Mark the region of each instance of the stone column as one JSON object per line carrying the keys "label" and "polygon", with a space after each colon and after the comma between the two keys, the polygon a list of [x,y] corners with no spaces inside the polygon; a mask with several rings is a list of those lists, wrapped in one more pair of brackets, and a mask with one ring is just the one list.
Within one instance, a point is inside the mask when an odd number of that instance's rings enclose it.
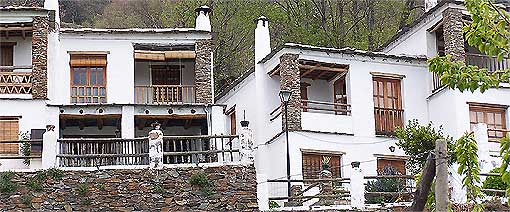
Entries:
{"label": "stone column", "polygon": [[242,127],[240,131],[239,139],[240,143],[240,159],[242,164],[253,164],[254,162],[254,148],[253,133],[251,129],[249,127],[249,122],[247,121],[241,121],[241,125]]}
{"label": "stone column", "polygon": [[52,168],[57,166],[57,157],[56,159],[57,151],[57,139],[56,134],[54,131],[55,126],[53,125],[47,125],[46,127],[46,131],[43,135],[43,139],[42,160],[42,168],[45,169]]}
{"label": "stone column", "polygon": [[49,26],[47,17],[39,16],[33,17],[32,53],[32,67],[33,65],[32,74],[32,99],[47,99],[47,56],[48,34]]}
{"label": "stone column", "polygon": [[213,88],[212,77],[212,44],[210,40],[205,40],[201,41],[197,41],[195,47],[196,56],[195,65],[195,74],[196,96],[196,103],[206,103],[210,104],[213,103],[213,99],[212,92]]}
{"label": "stone column", "polygon": [[351,203],[351,208],[356,209],[360,210],[364,207],[365,199],[364,194],[365,190],[364,179],[362,171],[359,166],[360,166],[360,162],[356,161],[351,163],[352,167],[352,171],[350,179],[350,185]]}
{"label": "stone column", "polygon": [[149,167],[151,168],[158,169],[162,169],[163,167],[163,134],[161,130],[160,129],[160,124],[156,122],[152,124],[153,129],[149,133],[149,160],[150,162]]}
{"label": "stone column", "polygon": [[445,52],[447,55],[451,55],[453,60],[458,60],[465,61],[464,37],[462,27],[463,29],[463,24],[462,13],[460,9],[454,8],[447,8],[443,13],[444,32]]}
{"label": "stone column", "polygon": [[[325,195],[329,196],[330,195],[334,195],[333,185],[333,181],[322,181],[320,187],[320,191],[319,195]],[[334,203],[334,198],[326,197],[321,197],[318,202],[313,205],[327,206],[335,204]],[[320,173],[320,179],[332,179],[332,173],[328,170],[322,170]]]}
{"label": "stone column", "polygon": [[[288,105],[288,125],[289,131],[297,130],[301,130],[301,114],[302,110],[301,105],[300,82],[300,78],[299,63],[298,59],[299,55],[295,54],[291,54],[285,53],[280,58],[280,89],[292,91],[292,94],[289,100]],[[282,104],[282,129],[285,130],[285,109]]]}

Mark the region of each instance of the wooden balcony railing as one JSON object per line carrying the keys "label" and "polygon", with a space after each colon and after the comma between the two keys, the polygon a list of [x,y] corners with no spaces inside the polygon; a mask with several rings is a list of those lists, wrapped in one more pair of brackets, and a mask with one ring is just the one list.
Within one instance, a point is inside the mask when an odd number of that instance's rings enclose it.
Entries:
{"label": "wooden balcony railing", "polygon": [[[58,152],[57,156],[59,166],[64,167],[92,167],[103,166],[126,165],[149,165],[149,141],[147,137],[141,138],[126,139],[116,138],[83,138],[71,139],[67,138],[58,140]],[[239,162],[240,157],[238,149],[233,148],[234,144],[238,144],[239,135],[206,135],[202,136],[163,136],[163,160],[164,164],[192,164],[203,163],[226,162]]]}
{"label": "wooden balcony railing", "polygon": [[103,85],[72,85],[71,88],[71,103],[106,103],[106,87]]}
{"label": "wooden balcony railing", "polygon": [[194,85],[146,85],[144,86],[135,86],[135,103],[140,104],[160,104],[183,103],[196,103],[196,90]]}
{"label": "wooden balcony railing", "polygon": [[480,68],[487,68],[489,72],[510,68],[510,59],[506,58],[505,58],[501,61],[497,60],[497,57],[493,57],[485,55],[470,53],[466,53],[466,63],[470,65],[475,65],[479,67]]}
{"label": "wooden balcony railing", "polygon": [[510,130],[504,129],[487,129],[488,136],[488,140],[492,142],[499,142],[499,140],[507,135],[510,131]]}
{"label": "wooden balcony railing", "polygon": [[375,107],[374,109],[375,121],[375,126],[376,134],[381,135],[394,135],[394,134],[396,127],[402,127],[403,125],[403,116],[404,110],[402,109],[397,109],[383,108]]}
{"label": "wooden balcony railing", "polygon": [[0,72],[0,94],[31,94],[32,90],[32,73],[30,72]]}
{"label": "wooden balcony railing", "polygon": [[303,110],[304,112],[311,111],[317,111],[326,112],[326,113],[330,112],[336,115],[350,115],[351,113],[351,105],[349,104],[340,103],[326,102],[310,100],[306,100],[302,99],[301,101]]}

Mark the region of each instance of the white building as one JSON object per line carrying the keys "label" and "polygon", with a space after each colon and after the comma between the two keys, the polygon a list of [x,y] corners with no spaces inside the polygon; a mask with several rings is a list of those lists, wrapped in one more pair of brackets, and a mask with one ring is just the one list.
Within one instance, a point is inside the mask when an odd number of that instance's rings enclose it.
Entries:
{"label": "white building", "polygon": [[[0,7],[0,42],[1,46],[0,77],[0,141],[1,169],[24,168],[38,168],[41,164],[40,159],[33,159],[29,167],[24,165],[19,157],[20,145],[16,143],[4,143],[8,140],[29,139],[35,140],[41,139],[47,125],[55,126],[57,138],[64,139],[89,138],[120,138],[127,139],[146,137],[154,122],[160,123],[164,134],[178,136],[216,135],[228,133],[223,105],[214,104],[213,61],[211,28],[209,17],[210,9],[205,6],[196,9],[197,15],[195,28],[149,29],[118,29],[60,28],[57,0],[46,0],[44,5],[31,5],[32,7]],[[32,156],[37,155],[41,148],[41,143],[32,145]],[[193,151],[207,148],[195,146]],[[21,138],[20,133],[28,135]]]}
{"label": "white building", "polygon": [[[392,136],[396,126],[403,126],[410,120],[417,119],[420,124],[431,122],[437,127],[441,126],[447,134],[457,138],[467,131],[471,131],[477,123],[486,123],[490,141],[502,137],[506,129],[510,91],[506,85],[499,89],[490,89],[484,93],[459,92],[442,86],[437,77],[428,71],[426,59],[439,55],[450,54],[469,63],[492,69],[510,67],[510,59],[498,62],[493,58],[481,54],[465,44],[462,32],[462,22],[470,20],[462,1],[449,0],[440,2],[430,9],[407,29],[401,31],[377,52],[367,52],[347,48],[336,49],[289,43],[271,51],[269,32],[269,23],[266,17],[258,18],[255,33],[255,66],[217,96],[217,103],[226,104],[233,117],[245,116],[247,121],[251,121],[257,146],[256,166],[259,182],[269,179],[287,179],[285,123],[279,95],[280,89],[293,91],[288,106],[290,175],[292,179],[318,178],[324,156],[331,157],[330,168],[334,177],[350,177],[352,172],[351,162],[359,161],[364,175],[376,175],[383,166],[391,165],[405,173],[405,153],[395,145],[396,139]],[[487,172],[498,165],[497,152],[499,144],[486,140],[479,145],[483,172]],[[280,188],[274,186],[259,192],[259,197],[287,195],[287,185],[282,182]],[[459,175],[449,179],[458,192]],[[264,203],[259,201],[262,208]]]}

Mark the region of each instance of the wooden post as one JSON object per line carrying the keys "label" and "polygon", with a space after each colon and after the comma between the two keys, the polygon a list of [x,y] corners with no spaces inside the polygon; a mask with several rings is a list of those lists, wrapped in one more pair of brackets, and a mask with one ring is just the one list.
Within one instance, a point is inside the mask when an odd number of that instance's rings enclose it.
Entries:
{"label": "wooden post", "polygon": [[446,140],[440,139],[436,141],[435,151],[436,153],[435,157],[436,159],[436,178],[435,193],[436,207],[436,211],[448,211],[448,160]]}
{"label": "wooden post", "polygon": [[424,210],[428,195],[430,191],[432,183],[436,174],[436,168],[434,156],[430,153],[427,158],[426,163],[421,175],[420,180],[415,192],[414,199],[414,200],[410,209],[410,211],[422,211]]}

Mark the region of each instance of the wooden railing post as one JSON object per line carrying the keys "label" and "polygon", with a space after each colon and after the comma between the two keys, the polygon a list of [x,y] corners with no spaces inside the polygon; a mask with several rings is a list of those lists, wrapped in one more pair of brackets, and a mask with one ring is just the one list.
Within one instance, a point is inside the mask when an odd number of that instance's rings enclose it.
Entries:
{"label": "wooden railing post", "polygon": [[56,164],[57,154],[57,144],[58,146],[56,134],[54,131],[55,126],[53,125],[47,125],[46,127],[46,131],[43,135],[43,141],[42,162],[42,168],[45,169],[56,167],[57,163]]}
{"label": "wooden railing post", "polygon": [[163,133],[160,129],[160,124],[156,122],[152,124],[153,129],[149,133],[149,167],[152,168],[162,169],[163,167]]}
{"label": "wooden railing post", "polygon": [[356,161],[351,163],[352,167],[352,171],[350,179],[350,186],[351,204],[351,208],[361,210],[364,206],[365,202],[365,198],[364,193],[365,192],[364,177],[362,171],[360,167],[360,162]]}

